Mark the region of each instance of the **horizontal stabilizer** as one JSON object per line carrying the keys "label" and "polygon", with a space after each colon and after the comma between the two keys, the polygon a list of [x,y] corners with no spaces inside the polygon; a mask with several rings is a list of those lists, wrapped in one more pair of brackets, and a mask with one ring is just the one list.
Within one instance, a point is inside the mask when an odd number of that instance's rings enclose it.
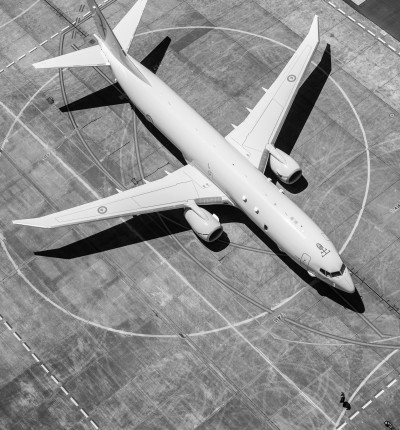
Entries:
{"label": "horizontal stabilizer", "polygon": [[136,3],[122,19],[116,26],[113,31],[121,46],[126,53],[128,51],[133,39],[142,16],[144,10],[146,6],[147,0],[138,0]]}
{"label": "horizontal stabilizer", "polygon": [[91,47],[46,60],[33,64],[34,68],[55,68],[74,67],[97,66],[102,66],[109,65],[108,61],[102,52],[100,46],[96,45]]}

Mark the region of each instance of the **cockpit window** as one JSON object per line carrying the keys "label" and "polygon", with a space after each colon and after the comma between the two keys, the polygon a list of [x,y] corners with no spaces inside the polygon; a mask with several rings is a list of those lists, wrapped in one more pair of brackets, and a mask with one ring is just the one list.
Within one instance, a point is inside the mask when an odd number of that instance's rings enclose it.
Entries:
{"label": "cockpit window", "polygon": [[339,271],[336,271],[331,273],[321,268],[320,271],[324,276],[329,277],[337,277],[343,275],[344,271],[345,271],[346,267],[343,263]]}

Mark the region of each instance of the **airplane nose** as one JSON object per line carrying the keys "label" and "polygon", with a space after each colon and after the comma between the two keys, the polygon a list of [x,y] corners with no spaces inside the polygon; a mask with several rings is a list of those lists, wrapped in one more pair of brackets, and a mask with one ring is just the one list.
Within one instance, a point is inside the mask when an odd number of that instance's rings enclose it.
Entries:
{"label": "airplane nose", "polygon": [[341,277],[336,280],[335,281],[335,287],[347,293],[354,293],[355,289],[354,284],[349,271],[346,267],[345,271]]}

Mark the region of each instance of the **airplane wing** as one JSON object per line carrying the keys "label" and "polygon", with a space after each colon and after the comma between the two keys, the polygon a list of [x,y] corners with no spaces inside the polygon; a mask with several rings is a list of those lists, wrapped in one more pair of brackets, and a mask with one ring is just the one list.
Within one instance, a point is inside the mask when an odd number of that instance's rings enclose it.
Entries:
{"label": "airplane wing", "polygon": [[234,126],[234,130],[224,138],[242,153],[256,167],[261,171],[265,170],[268,159],[269,153],[273,154],[274,144],[299,88],[303,76],[319,43],[318,16],[315,16],[309,32],[297,50],[278,77],[268,90],[264,89],[265,94],[253,109],[249,109],[250,113],[244,121],[238,126]]}
{"label": "airplane wing", "polygon": [[153,212],[185,207],[190,199],[199,204],[231,203],[229,198],[205,176],[197,169],[190,165],[186,165],[161,179],[121,192],[106,198],[59,212],[38,218],[17,220],[12,223],[17,224],[45,228],[64,226],[112,218]]}

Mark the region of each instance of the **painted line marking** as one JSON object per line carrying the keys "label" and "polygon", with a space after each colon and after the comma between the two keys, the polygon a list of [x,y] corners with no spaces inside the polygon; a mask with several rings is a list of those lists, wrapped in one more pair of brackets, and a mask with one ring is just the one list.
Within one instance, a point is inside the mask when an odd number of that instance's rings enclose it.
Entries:
{"label": "painted line marking", "polygon": [[64,28],[59,31],[62,32],[69,28],[71,26],[68,26],[64,27]]}
{"label": "painted line marking", "polygon": [[86,13],[82,16],[85,17],[91,13],[90,11]]}
{"label": "painted line marking", "polygon": [[375,395],[375,398],[377,398],[384,393],[384,392],[383,388],[380,392]]}
{"label": "painted line marking", "polygon": [[30,352],[31,350],[29,346],[24,342],[22,344],[27,351]]}
{"label": "painted line marking", "polygon": [[4,69],[2,69],[1,68],[0,73],[4,72]]}
{"label": "painted line marking", "polygon": [[357,22],[356,21],[353,17],[349,16],[346,17],[353,22]]}
{"label": "painted line marking", "polygon": [[42,46],[49,41],[47,40],[46,40],[42,42],[38,45]]}
{"label": "painted line marking", "polygon": [[358,22],[357,25],[363,29],[365,30],[366,27],[362,24]]}
{"label": "painted line marking", "polygon": [[14,61],[12,62],[5,67],[8,68],[12,66],[12,65],[16,63]]}
{"label": "painted line marking", "polygon": [[378,39],[381,43],[386,44],[387,42],[381,38],[379,36]]}
{"label": "painted line marking", "polygon": [[49,371],[45,365],[43,364],[41,364],[41,366],[46,373],[49,373]]}
{"label": "painted line marking", "polygon": [[19,57],[16,61],[19,61],[25,57],[26,57],[26,54],[23,54],[23,55]]}
{"label": "painted line marking", "polygon": [[57,384],[59,384],[59,382],[55,376],[53,375],[51,375],[51,379]]}
{"label": "painted line marking", "polygon": [[6,321],[4,324],[5,324],[5,326],[9,329],[7,330],[12,330],[12,328],[10,324]]}
{"label": "painted line marking", "polygon": [[83,417],[88,418],[88,415],[81,407],[80,412],[85,416]]}
{"label": "painted line marking", "polygon": [[96,423],[92,420],[90,420],[90,422],[96,430],[100,429],[99,428]]}
{"label": "painted line marking", "polygon": [[346,12],[339,8],[338,7],[338,11],[344,15],[346,15]]}
{"label": "painted line marking", "polygon": [[359,413],[359,411],[356,411],[351,417],[350,415],[350,420],[353,420]]}
{"label": "painted line marking", "polygon": [[74,398],[72,397],[70,397],[71,402],[76,406],[78,406],[78,404]]}
{"label": "painted line marking", "polygon": [[397,379],[394,379],[394,380],[390,382],[387,386],[388,387],[390,387],[396,383]]}
{"label": "painted line marking", "polygon": [[0,315],[0,321],[4,320],[3,319],[2,315]]}
{"label": "painted line marking", "polygon": [[33,353],[31,354],[33,358],[34,358],[36,362],[39,362],[40,361],[38,357],[37,357],[35,353]]}
{"label": "painted line marking", "polygon": [[62,385],[61,388],[62,392],[63,391],[65,395],[69,395],[69,393]]}
{"label": "painted line marking", "polygon": [[337,427],[337,430],[340,430],[344,428],[347,424],[345,421],[340,427]]}
{"label": "painted line marking", "polygon": [[393,50],[391,51],[396,51],[396,48],[391,45],[388,45],[389,49]]}
{"label": "painted line marking", "polygon": [[22,339],[17,332],[14,332],[13,334],[15,338],[19,341],[23,340]]}
{"label": "painted line marking", "polygon": [[37,47],[35,47],[30,50],[27,52],[31,53],[37,49]]}
{"label": "painted line marking", "polygon": [[375,33],[370,30],[367,30],[368,33],[375,37]]}
{"label": "painted line marking", "polygon": [[58,32],[54,34],[49,38],[52,39],[58,35],[59,33]]}
{"label": "painted line marking", "polygon": [[328,4],[329,4],[333,7],[336,8],[336,5],[333,3],[329,1]]}
{"label": "painted line marking", "polygon": [[367,403],[362,406],[362,409],[364,409],[369,406],[372,402],[372,400],[369,400]]}

